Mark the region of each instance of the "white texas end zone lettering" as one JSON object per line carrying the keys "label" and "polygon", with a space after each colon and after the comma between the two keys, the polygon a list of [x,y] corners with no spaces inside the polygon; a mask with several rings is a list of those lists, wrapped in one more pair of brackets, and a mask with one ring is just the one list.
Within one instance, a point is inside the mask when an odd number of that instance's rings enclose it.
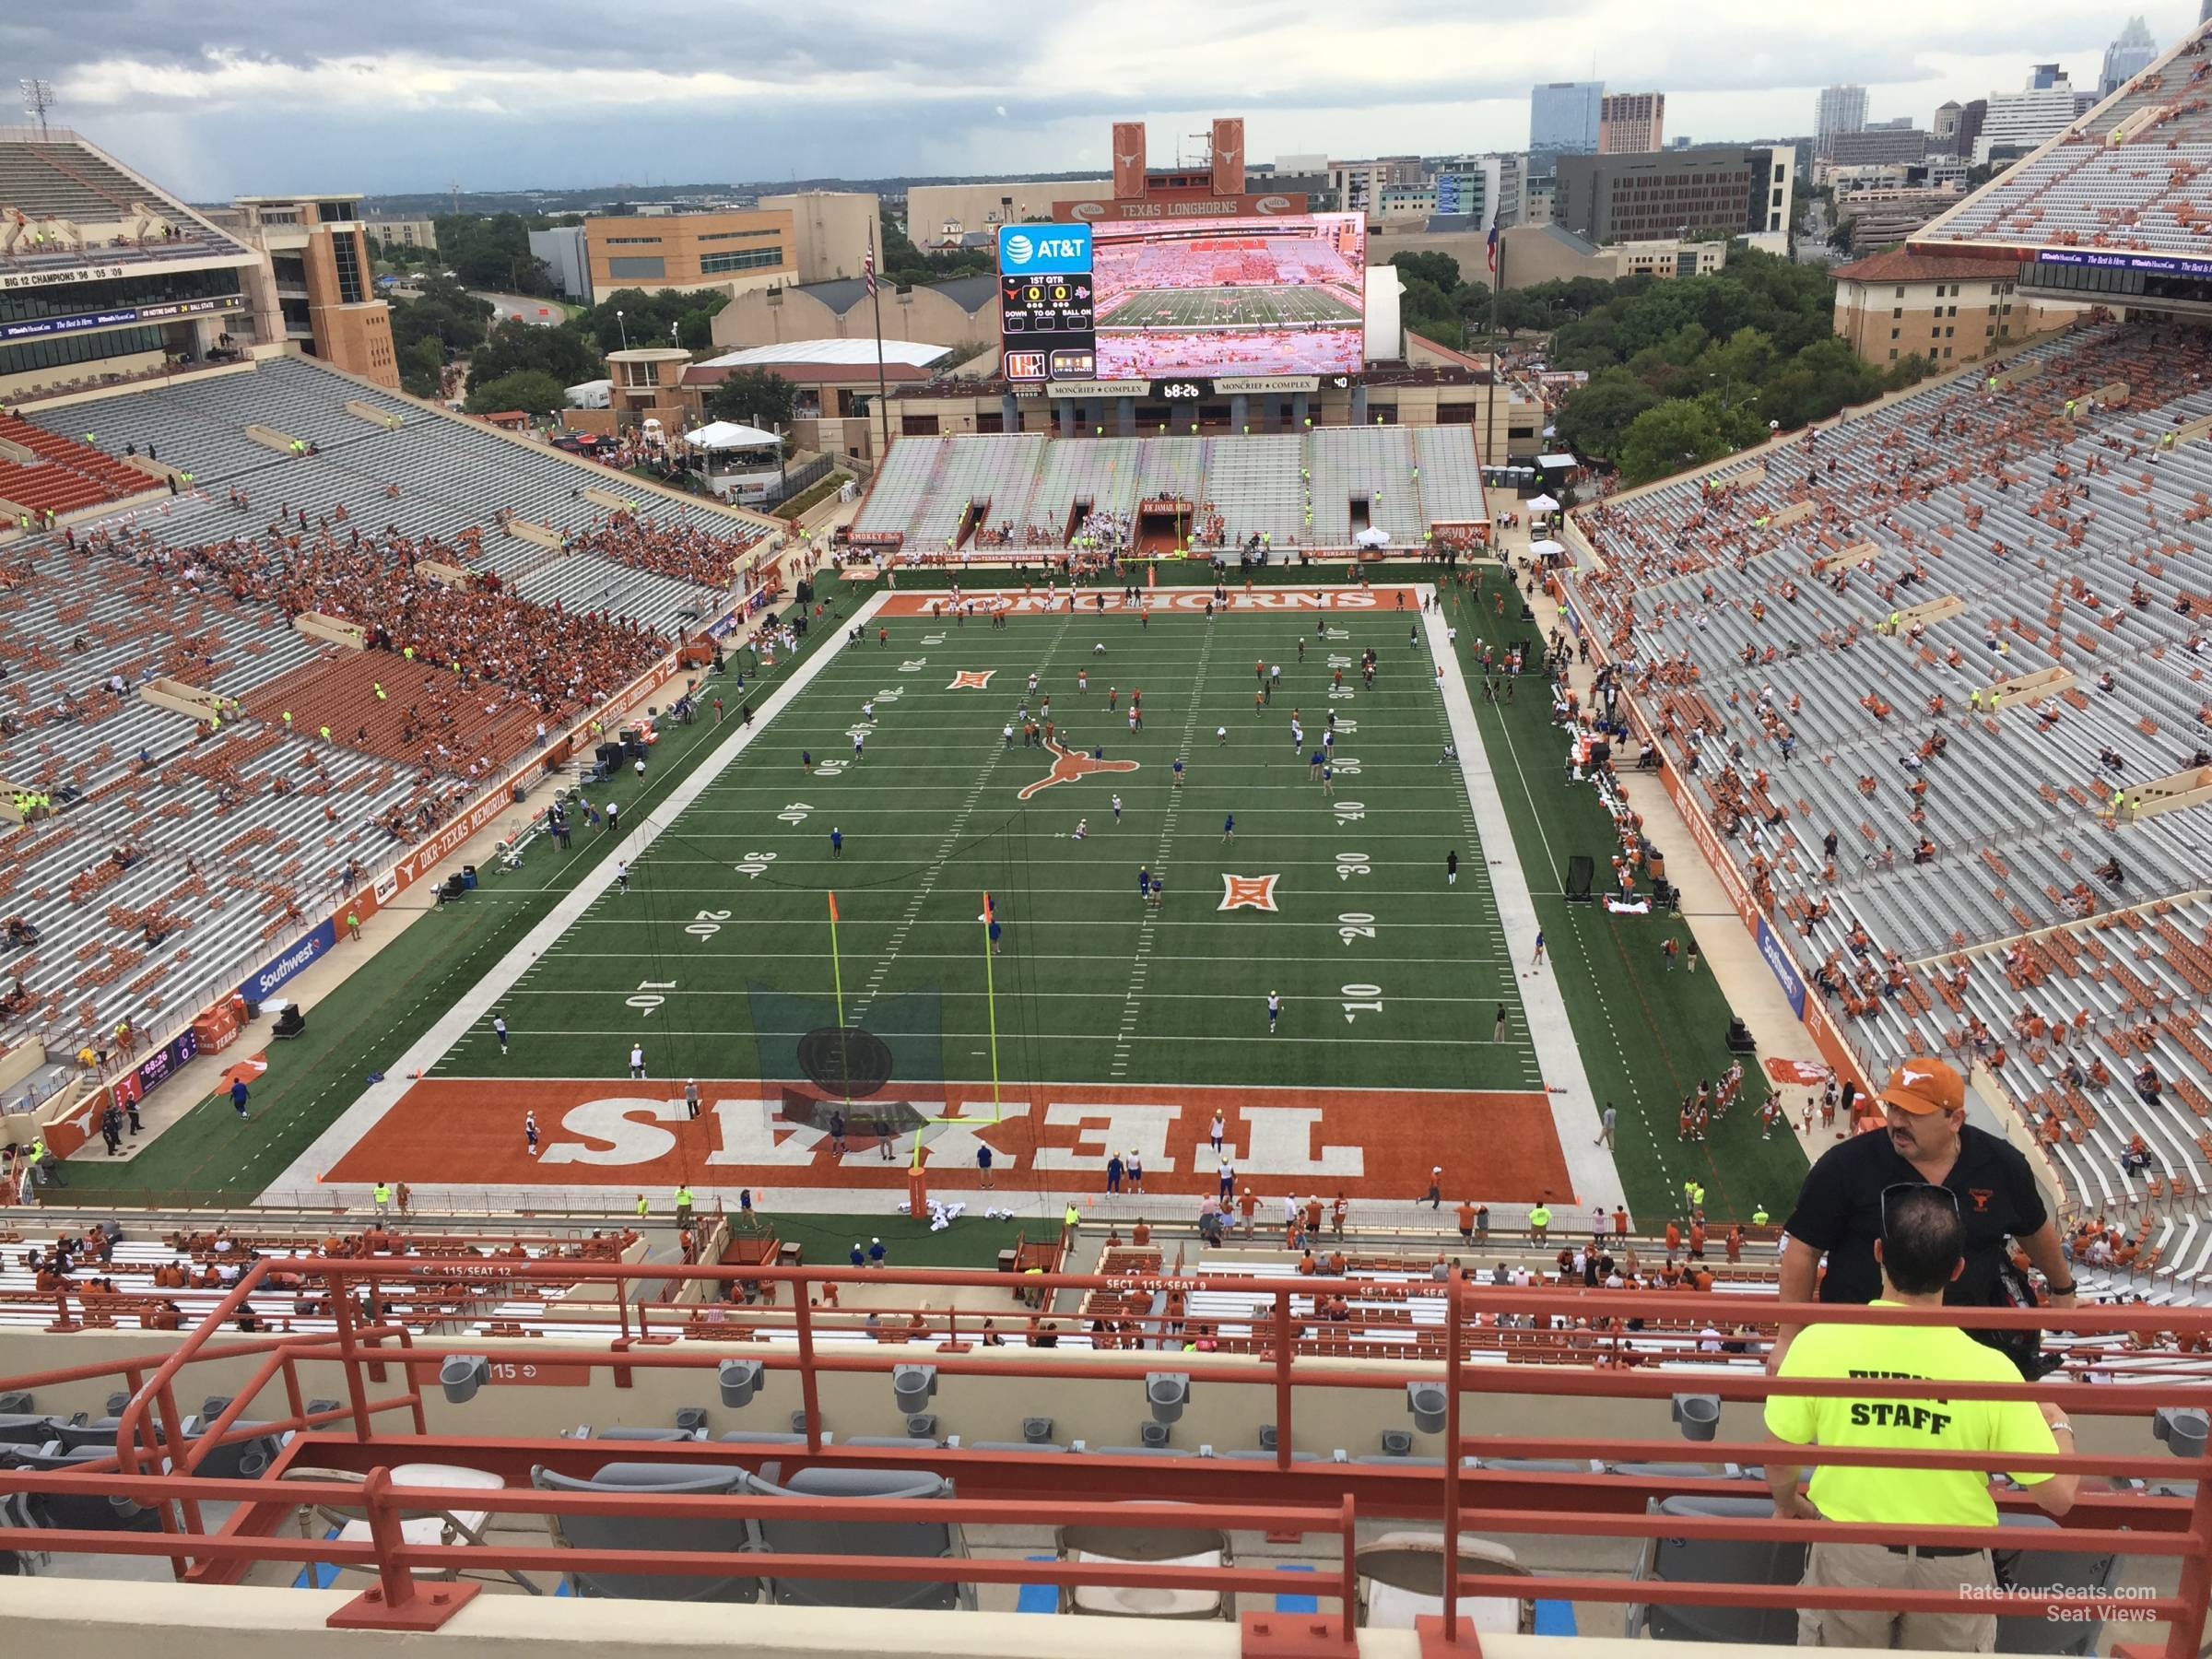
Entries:
{"label": "white texas end zone lettering", "polygon": [[[995,1171],[1052,1189],[1096,1189],[1111,1158],[1141,1162],[1148,1190],[1194,1195],[1214,1190],[1224,1157],[1242,1180],[1400,1199],[1422,1190],[1438,1149],[1480,1129],[1485,1196],[1558,1196],[1570,1189],[1547,1100],[1540,1091],[1360,1090],[1051,1084],[1044,1095],[992,1103],[988,1085],[949,1084],[883,1106],[896,1127],[896,1157],[887,1160],[870,1133],[871,1104],[855,1102],[842,1154],[831,1151],[827,1122],[840,1103],[818,1099],[796,1109],[782,1086],[702,1080],[703,1110],[695,1122],[680,1098],[648,1095],[606,1080],[433,1077],[416,1081],[326,1171],[333,1182],[399,1179],[434,1185],[465,1170],[472,1185],[543,1182],[554,1169],[571,1182],[655,1184],[686,1180],[721,1186],[893,1187],[905,1182],[917,1115],[927,1179],[955,1188],[979,1181],[978,1151],[988,1146]],[[542,1150],[532,1158],[521,1127],[525,1111],[535,1113]],[[1222,1153],[1211,1147],[1210,1122],[1218,1111],[1224,1123]]]}
{"label": "white texas end zone lettering", "polygon": [[[1136,1153],[1147,1170],[1209,1169],[1217,1161],[1208,1138],[1191,1143],[1184,1164],[1169,1151],[1182,1107],[1165,1104],[1100,1105],[1054,1102],[1047,1105],[1044,1123],[1074,1129],[1071,1144],[1039,1146],[1034,1162],[1040,1170],[1102,1171],[1109,1157]],[[688,1121],[683,1100],[616,1096],[584,1101],[568,1108],[546,1134],[540,1164],[627,1167],[652,1163],[676,1151],[678,1137],[668,1126]],[[1366,1168],[1359,1147],[1315,1143],[1324,1114],[1318,1107],[1246,1107],[1225,1142],[1225,1152],[1241,1171],[1265,1177],[1359,1177]],[[757,1099],[717,1099],[706,1106],[716,1126],[718,1142],[705,1158],[710,1165],[810,1167],[818,1161],[842,1161],[830,1152],[826,1128],[775,1120],[776,1102]],[[930,1121],[924,1136],[931,1160],[971,1164],[979,1147],[990,1143],[999,1168],[1019,1168],[1025,1159],[1012,1124],[1029,1116],[1028,1101],[1004,1101],[996,1123],[987,1116]],[[856,1126],[866,1108],[855,1108]],[[871,1142],[865,1156],[877,1159]]]}
{"label": "white texas end zone lettering", "polygon": [[1047,1105],[1045,1121],[1048,1125],[1076,1125],[1075,1145],[1040,1147],[1036,1159],[1037,1167],[1042,1171],[1062,1170],[1103,1171],[1110,1155],[1129,1159],[1134,1152],[1147,1172],[1156,1170],[1165,1173],[1177,1168],[1169,1154],[1170,1132],[1182,1112],[1178,1106],[1164,1104],[1075,1104],[1055,1101]]}

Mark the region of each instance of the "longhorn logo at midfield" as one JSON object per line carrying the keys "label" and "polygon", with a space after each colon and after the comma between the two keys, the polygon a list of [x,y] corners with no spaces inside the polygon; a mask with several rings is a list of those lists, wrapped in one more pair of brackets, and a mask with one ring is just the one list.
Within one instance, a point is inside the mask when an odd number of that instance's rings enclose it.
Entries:
{"label": "longhorn logo at midfield", "polygon": [[956,671],[955,677],[947,689],[971,688],[987,688],[990,680],[997,670],[972,671]]}
{"label": "longhorn logo at midfield", "polygon": [[1049,775],[1028,785],[1018,792],[1018,798],[1026,801],[1040,792],[1055,784],[1074,782],[1096,773],[1134,771],[1139,769],[1139,762],[1129,759],[1103,760],[1092,759],[1088,753],[1073,750],[1055,740],[1046,745],[1055,757]]}

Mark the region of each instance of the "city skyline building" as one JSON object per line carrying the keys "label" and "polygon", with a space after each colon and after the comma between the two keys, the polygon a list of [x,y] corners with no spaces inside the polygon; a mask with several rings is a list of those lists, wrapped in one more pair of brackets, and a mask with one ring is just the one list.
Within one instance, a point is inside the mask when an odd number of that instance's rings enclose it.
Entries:
{"label": "city skyline building", "polygon": [[1637,154],[1663,148],[1665,94],[1659,92],[1606,94],[1601,101],[1597,152],[1601,154]]}
{"label": "city skyline building", "polygon": [[2136,15],[2130,18],[2119,35],[2109,45],[2103,60],[2098,88],[2100,97],[2109,96],[2151,64],[2158,54],[2158,48],[2143,16]]}
{"label": "city skyline building", "polygon": [[1535,86],[1531,88],[1529,147],[1532,152],[1560,154],[1594,154],[1598,147],[1605,82],[1592,80],[1558,82]]}
{"label": "city skyline building", "polygon": [[1824,156],[1830,153],[1830,142],[1837,134],[1860,132],[1865,127],[1867,117],[1867,95],[1865,86],[1843,84],[1822,88],[1816,100],[1815,127],[1816,154]]}

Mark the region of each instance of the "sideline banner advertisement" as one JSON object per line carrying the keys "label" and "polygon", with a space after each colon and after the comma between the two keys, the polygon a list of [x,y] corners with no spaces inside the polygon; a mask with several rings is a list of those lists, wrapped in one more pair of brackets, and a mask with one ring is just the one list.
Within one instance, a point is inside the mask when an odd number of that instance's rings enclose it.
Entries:
{"label": "sideline banner advertisement", "polygon": [[1755,935],[1759,952],[1788,999],[1794,1014],[1802,1020],[1805,1017],[1806,995],[1806,986],[1786,948],[1762,914],[1759,919]]}
{"label": "sideline banner advertisement", "polygon": [[238,987],[238,994],[251,1006],[266,1001],[271,994],[328,952],[336,944],[335,922],[326,918],[305,936],[254,971]]}

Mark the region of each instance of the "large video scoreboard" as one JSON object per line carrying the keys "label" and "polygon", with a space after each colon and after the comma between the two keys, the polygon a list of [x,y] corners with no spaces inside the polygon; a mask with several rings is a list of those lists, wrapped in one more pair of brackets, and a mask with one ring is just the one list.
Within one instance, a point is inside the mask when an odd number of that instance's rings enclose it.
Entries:
{"label": "large video scoreboard", "polygon": [[1091,229],[1087,225],[1043,224],[1000,227],[998,239],[1003,372],[1009,381],[1034,382],[1091,379],[1097,374]]}
{"label": "large video scoreboard", "polygon": [[1224,379],[1359,374],[1365,361],[1365,224],[1358,214],[1271,214],[1153,223],[1060,222],[1001,227],[997,232],[1004,374],[1018,386],[1045,387],[1071,382],[1195,382]]}

